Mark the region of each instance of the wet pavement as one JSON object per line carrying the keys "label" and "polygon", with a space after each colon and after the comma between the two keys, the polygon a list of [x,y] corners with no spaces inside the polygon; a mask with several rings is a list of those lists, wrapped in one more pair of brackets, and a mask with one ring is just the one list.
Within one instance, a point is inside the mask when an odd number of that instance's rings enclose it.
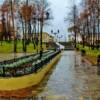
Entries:
{"label": "wet pavement", "polygon": [[92,66],[86,62],[85,63],[82,57],[81,57],[79,53],[75,53],[74,51],[66,51],[62,53],[62,56],[58,63],[54,66],[54,70],[53,68],[51,72],[50,70],[48,77],[47,75],[46,77],[42,83],[35,89],[33,87],[32,94],[33,95],[40,97],[45,97],[46,99],[47,100],[100,100],[100,76],[98,76],[96,70],[96,66]]}
{"label": "wet pavement", "polygon": [[32,87],[27,89],[22,92],[19,93],[19,91],[13,92],[13,96],[18,94],[20,96],[36,97],[39,97],[36,99],[24,99],[27,100],[100,100],[100,76],[97,75],[97,71],[96,66],[92,66],[79,55],[81,54],[74,52],[76,51],[66,51],[62,52],[62,55],[59,61],[53,68],[46,76],[42,82],[36,87]]}

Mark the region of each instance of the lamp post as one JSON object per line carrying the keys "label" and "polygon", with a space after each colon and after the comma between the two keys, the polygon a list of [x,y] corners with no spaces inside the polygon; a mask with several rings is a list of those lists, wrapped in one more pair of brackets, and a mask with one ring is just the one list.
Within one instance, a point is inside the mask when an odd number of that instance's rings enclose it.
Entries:
{"label": "lamp post", "polygon": [[43,36],[42,38],[43,30],[44,20],[48,20],[49,18],[49,13],[47,12],[45,13],[45,17],[44,19],[44,14],[42,12],[42,16],[39,18],[40,24],[40,60],[42,58],[43,50],[42,44],[43,42]]}
{"label": "lamp post", "polygon": [[[49,12],[44,12],[44,8],[41,9],[41,11],[38,11],[38,12],[34,12],[34,14],[32,18],[34,22],[35,21],[35,28],[37,23],[37,28],[38,30],[37,30],[38,34],[36,35],[36,30],[35,30],[35,34],[36,36],[34,37],[37,38],[36,40],[37,44],[39,43],[40,44],[40,51],[39,51],[39,54],[40,54],[40,60],[42,58],[42,54],[43,54],[43,46],[42,46],[43,45],[42,42],[43,42],[43,37],[42,34],[43,34],[44,21],[49,19]],[[38,38],[36,37],[39,36]],[[35,9],[35,8],[34,8]],[[39,38],[39,39],[38,39]],[[38,50],[37,51],[38,51]]]}

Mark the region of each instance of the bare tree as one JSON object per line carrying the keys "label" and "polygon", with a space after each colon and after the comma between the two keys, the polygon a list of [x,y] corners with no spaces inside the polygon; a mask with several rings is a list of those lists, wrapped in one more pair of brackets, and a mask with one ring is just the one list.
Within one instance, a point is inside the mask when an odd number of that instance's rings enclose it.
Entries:
{"label": "bare tree", "polygon": [[74,37],[75,49],[76,47],[76,38],[78,29],[77,25],[78,27],[78,9],[76,5],[74,5],[71,9],[67,16],[67,18],[65,18],[65,22],[68,21],[66,22],[70,23],[71,27],[69,27],[70,30],[71,28],[74,33]]}

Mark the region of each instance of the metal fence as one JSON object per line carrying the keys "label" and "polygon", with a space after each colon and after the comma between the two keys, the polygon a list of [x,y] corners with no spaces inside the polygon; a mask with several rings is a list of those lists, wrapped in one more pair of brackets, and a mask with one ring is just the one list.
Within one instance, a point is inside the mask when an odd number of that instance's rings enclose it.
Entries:
{"label": "metal fence", "polygon": [[42,68],[44,68],[42,67],[50,62],[50,60],[51,60],[62,51],[55,51],[57,52],[53,51],[51,52],[45,52],[43,55],[42,59],[39,59],[39,55],[34,55],[36,56],[32,55],[28,56],[17,59],[13,61],[8,61],[8,63],[6,62],[7,63],[2,63],[0,67],[0,77],[17,77],[26,75],[34,73],[37,73],[39,69],[40,70]]}

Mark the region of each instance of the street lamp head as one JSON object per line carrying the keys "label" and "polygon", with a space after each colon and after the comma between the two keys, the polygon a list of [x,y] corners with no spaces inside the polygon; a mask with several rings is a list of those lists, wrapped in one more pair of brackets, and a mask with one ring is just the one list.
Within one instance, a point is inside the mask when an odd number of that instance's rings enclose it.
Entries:
{"label": "street lamp head", "polygon": [[59,34],[59,30],[58,28],[58,32]]}
{"label": "street lamp head", "polygon": [[53,30],[51,30],[52,35],[53,34]]}
{"label": "street lamp head", "polygon": [[49,12],[46,12],[46,16],[48,20],[49,18]]}

